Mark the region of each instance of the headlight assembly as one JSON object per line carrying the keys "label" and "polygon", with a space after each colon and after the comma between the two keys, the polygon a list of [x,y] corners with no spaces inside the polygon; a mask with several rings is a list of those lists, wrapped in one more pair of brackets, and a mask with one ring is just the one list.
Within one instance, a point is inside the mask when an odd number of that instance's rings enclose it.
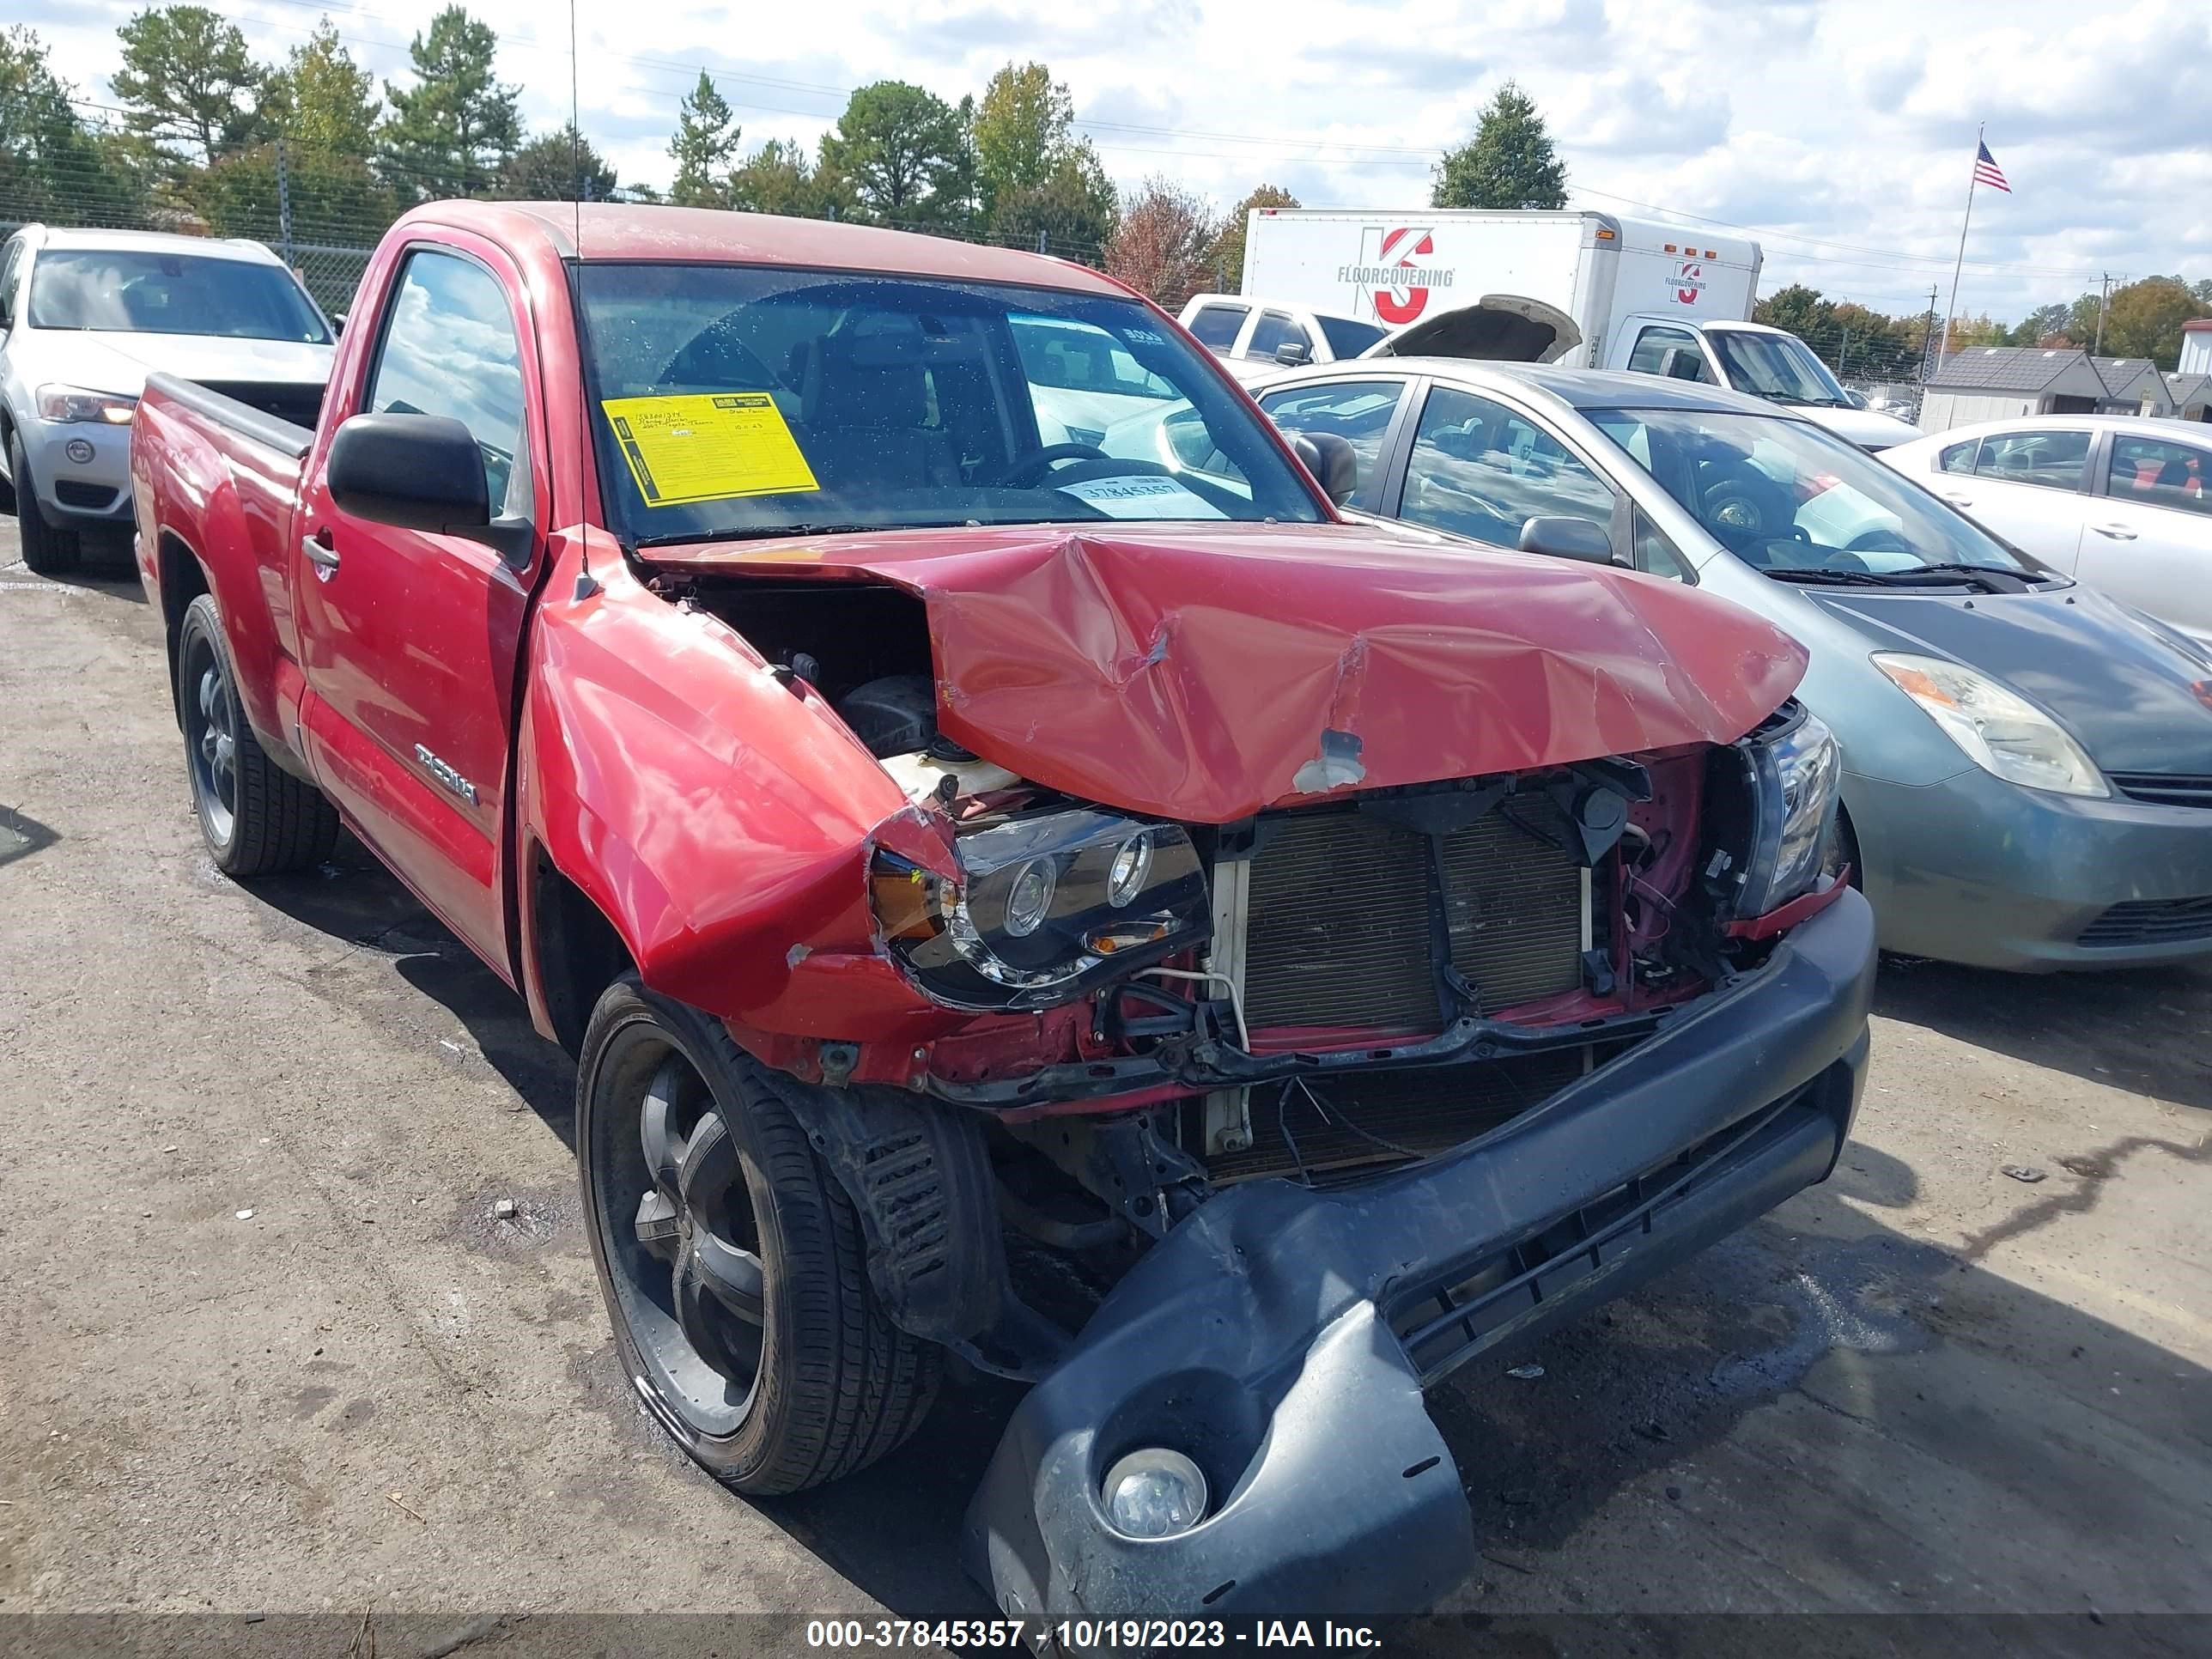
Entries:
{"label": "headlight assembly", "polygon": [[1801,712],[1794,722],[1771,734],[1756,735],[1739,745],[1749,766],[1755,830],[1735,910],[1743,918],[1760,916],[1810,890],[1820,872],[1834,818],[1840,772],[1839,750],[1828,727],[1810,712]]}
{"label": "headlight assembly", "polygon": [[2111,793],[2102,775],[2073,738],[2048,714],[1985,674],[1948,660],[1910,653],[1877,653],[1871,660],[1935,721],[1969,758],[1991,775],[2023,786],[2069,795],[2105,798]]}
{"label": "headlight assembly", "polygon": [[885,848],[877,848],[871,865],[871,897],[878,929],[887,948],[931,997],[950,1006],[979,1009],[1043,1008],[1073,1000],[1104,975],[1157,961],[1206,939],[1211,912],[1203,871],[1188,833],[1177,825],[1145,823],[1104,811],[1076,810],[1020,819],[959,835],[954,843],[961,874],[952,882]]}
{"label": "headlight assembly", "polygon": [[135,398],[100,392],[64,385],[45,385],[38,388],[34,401],[40,419],[58,423],[89,422],[108,424],[129,424],[134,417],[137,404]]}

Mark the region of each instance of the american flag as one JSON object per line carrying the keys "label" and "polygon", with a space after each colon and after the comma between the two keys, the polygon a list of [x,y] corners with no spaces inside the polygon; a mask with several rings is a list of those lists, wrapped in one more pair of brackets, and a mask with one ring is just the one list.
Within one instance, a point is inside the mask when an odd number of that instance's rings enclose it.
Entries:
{"label": "american flag", "polygon": [[1978,144],[1978,155],[1974,166],[1972,178],[1976,184],[1989,186],[2010,194],[2008,183],[1984,142]]}

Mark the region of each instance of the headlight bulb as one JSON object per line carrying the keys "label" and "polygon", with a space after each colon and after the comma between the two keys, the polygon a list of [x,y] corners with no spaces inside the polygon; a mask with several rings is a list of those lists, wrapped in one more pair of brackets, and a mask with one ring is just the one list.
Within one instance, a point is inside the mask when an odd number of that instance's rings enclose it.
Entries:
{"label": "headlight bulb", "polygon": [[1117,1461],[1109,1471],[1102,1489],[1104,1508],[1115,1528],[1127,1536],[1141,1539],[1161,1539],[1188,1532],[1206,1517],[1207,1484],[1194,1462],[1181,1453],[1162,1447],[1134,1450]]}
{"label": "headlight bulb", "polygon": [[1017,874],[1008,891],[1003,921],[1006,933],[1021,938],[1034,933],[1049,913],[1056,884],[1054,865],[1050,858],[1032,859]]}
{"label": "headlight bulb", "polygon": [[1109,903],[1118,909],[1128,906],[1143,890],[1152,864],[1152,836],[1149,830],[1139,830],[1117,848],[1109,869],[1105,891]]}

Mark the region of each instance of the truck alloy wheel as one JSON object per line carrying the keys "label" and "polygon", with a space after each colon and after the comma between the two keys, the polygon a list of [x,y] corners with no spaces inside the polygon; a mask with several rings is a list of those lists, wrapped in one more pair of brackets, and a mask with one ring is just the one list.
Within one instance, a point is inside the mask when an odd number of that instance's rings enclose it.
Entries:
{"label": "truck alloy wheel", "polygon": [[652,994],[627,975],[600,998],[580,1060],[576,1135],[585,1214],[625,1375],[653,1416],[709,1473],[750,1495],[791,1492],[851,1472],[901,1442],[926,1413],[937,1376],[937,1352],[889,1324],[868,1289],[864,1246],[852,1205],[767,1077],[714,1020]]}
{"label": "truck alloy wheel", "polygon": [[188,763],[191,769],[193,800],[210,843],[217,847],[229,844],[234,836],[238,796],[237,709],[222,658],[214,639],[204,630],[189,630],[181,641],[180,683]]}

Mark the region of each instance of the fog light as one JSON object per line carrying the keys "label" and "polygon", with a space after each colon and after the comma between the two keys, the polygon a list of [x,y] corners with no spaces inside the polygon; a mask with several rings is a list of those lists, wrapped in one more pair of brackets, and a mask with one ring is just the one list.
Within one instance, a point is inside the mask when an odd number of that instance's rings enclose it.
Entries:
{"label": "fog light", "polygon": [[79,439],[72,439],[64,447],[64,453],[68,459],[76,465],[89,465],[95,458],[95,452],[90,442]]}
{"label": "fog light", "polygon": [[1131,1452],[1115,1462],[1104,1480],[1103,1493],[1107,1515],[1117,1530],[1128,1536],[1146,1539],[1164,1538],[1189,1531],[1206,1517],[1208,1489],[1201,1471],[1188,1457],[1170,1449],[1156,1448]]}

